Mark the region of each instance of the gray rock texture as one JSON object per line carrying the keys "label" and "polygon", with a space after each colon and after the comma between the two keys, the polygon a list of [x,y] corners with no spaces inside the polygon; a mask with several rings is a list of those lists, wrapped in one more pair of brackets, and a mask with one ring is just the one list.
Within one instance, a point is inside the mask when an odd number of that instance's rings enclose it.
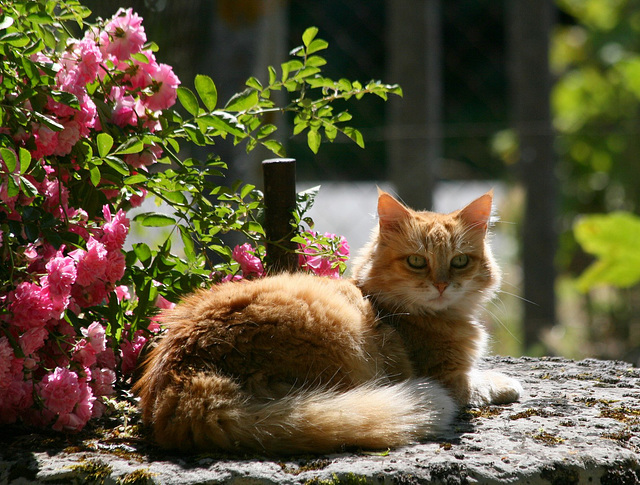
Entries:
{"label": "gray rock texture", "polygon": [[560,358],[494,358],[487,359],[484,365],[521,379],[525,391],[520,403],[463,410],[449,433],[440,440],[377,453],[355,453],[287,458],[259,457],[227,457],[215,455],[182,455],[166,453],[141,440],[85,438],[81,444],[69,437],[66,441],[37,434],[23,434],[18,437],[6,436],[11,430],[3,430],[0,453],[0,484],[55,483],[270,484],[374,484],[471,483],[494,484],[514,483],[533,484],[640,484],[640,369],[623,362],[591,360],[573,361]]}

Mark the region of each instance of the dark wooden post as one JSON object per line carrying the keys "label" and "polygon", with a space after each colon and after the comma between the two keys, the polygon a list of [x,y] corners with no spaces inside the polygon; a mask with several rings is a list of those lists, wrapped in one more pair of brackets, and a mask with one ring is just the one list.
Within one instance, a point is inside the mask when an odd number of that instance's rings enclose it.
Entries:
{"label": "dark wooden post", "polygon": [[296,184],[295,159],[276,158],[262,161],[264,184],[265,212],[265,229],[267,240],[267,259],[270,272],[291,271],[296,271],[298,267],[298,256],[293,252],[296,248],[296,243],[292,243],[290,239],[293,235],[294,228],[292,224],[292,213],[296,206]]}
{"label": "dark wooden post", "polygon": [[552,84],[552,78],[549,68],[549,44],[554,24],[555,6],[553,0],[513,0],[507,3],[510,17],[509,23],[514,126],[519,135],[520,147],[519,176],[526,191],[526,197],[522,241],[522,248],[524,299],[525,303],[523,324],[525,351],[529,351],[541,343],[544,332],[556,323],[556,307],[555,286],[556,272],[554,262],[558,237],[556,224],[558,192],[556,180],[556,159],[550,97]]}

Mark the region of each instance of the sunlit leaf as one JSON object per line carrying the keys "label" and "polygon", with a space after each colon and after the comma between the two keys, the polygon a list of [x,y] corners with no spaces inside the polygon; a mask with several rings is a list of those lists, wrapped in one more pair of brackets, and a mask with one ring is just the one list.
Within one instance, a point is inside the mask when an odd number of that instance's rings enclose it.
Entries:
{"label": "sunlit leaf", "polygon": [[209,76],[198,74],[195,78],[194,84],[197,92],[208,111],[212,111],[216,108],[218,95],[217,93],[217,89],[213,80]]}
{"label": "sunlit leaf", "polygon": [[112,137],[108,134],[103,132],[97,135],[96,141],[98,149],[99,156],[103,158],[108,155],[113,145],[114,141]]}
{"label": "sunlit leaf", "polygon": [[17,164],[17,159],[15,153],[10,149],[3,147],[0,150],[0,155],[2,159],[6,165],[9,173],[13,173],[15,171]]}
{"label": "sunlit leaf", "polygon": [[165,214],[157,213],[142,213],[134,217],[134,221],[139,223],[143,226],[148,227],[163,227],[173,225],[175,224],[175,219],[172,217]]}
{"label": "sunlit leaf", "polygon": [[178,98],[181,104],[187,112],[194,116],[198,115],[199,109],[199,105],[196,97],[194,93],[186,87],[180,86],[177,91]]}
{"label": "sunlit leaf", "polygon": [[253,89],[247,89],[242,92],[237,94],[230,99],[225,108],[230,111],[244,112],[257,105],[259,99],[258,92]]}
{"label": "sunlit leaf", "polygon": [[328,42],[322,39],[314,39],[307,47],[307,52],[306,50],[307,55],[326,49],[329,46]]}
{"label": "sunlit leaf", "polygon": [[31,153],[23,147],[20,147],[19,152],[20,169],[20,173],[26,173],[30,166],[32,160]]}
{"label": "sunlit leaf", "polygon": [[628,287],[640,282],[640,253],[639,249],[640,233],[640,217],[627,212],[616,212],[605,215],[593,215],[582,217],[574,227],[574,235],[585,251],[594,255],[598,259],[578,278],[578,286],[583,292],[596,285],[608,284],[620,287]]}
{"label": "sunlit leaf", "polygon": [[321,136],[317,130],[310,129],[307,135],[307,140],[309,148],[313,151],[314,154],[318,152],[321,142]]}
{"label": "sunlit leaf", "polygon": [[305,46],[309,46],[316,36],[319,30],[317,27],[312,26],[312,27],[307,28],[304,32],[302,36],[302,39]]}

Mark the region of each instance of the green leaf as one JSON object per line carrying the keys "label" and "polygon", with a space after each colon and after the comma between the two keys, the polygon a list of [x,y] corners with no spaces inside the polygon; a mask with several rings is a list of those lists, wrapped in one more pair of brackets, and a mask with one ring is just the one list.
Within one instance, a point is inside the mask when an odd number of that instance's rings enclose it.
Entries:
{"label": "green leaf", "polygon": [[286,157],[286,152],[283,145],[279,141],[275,140],[265,140],[260,143],[275,154],[280,157]]}
{"label": "green leaf", "polygon": [[262,91],[263,87],[259,80],[255,77],[251,77],[246,81],[246,85],[251,88],[255,89],[258,91]]}
{"label": "green leaf", "polygon": [[94,166],[89,169],[91,182],[96,188],[100,182],[101,178],[101,174],[99,168],[100,167]]}
{"label": "green leaf", "polygon": [[251,233],[256,233],[264,235],[265,234],[264,230],[261,225],[257,222],[253,221],[248,221],[242,226],[242,230]]}
{"label": "green leaf", "polygon": [[293,71],[297,71],[303,68],[304,66],[302,62],[294,59],[287,62],[281,64],[282,72],[282,78],[283,82],[288,79],[289,73]]}
{"label": "green leaf", "polygon": [[174,218],[165,214],[157,213],[142,213],[134,217],[134,221],[139,223],[145,227],[163,227],[172,225],[176,222]]}
{"label": "green leaf", "polygon": [[29,36],[21,32],[12,32],[0,37],[0,43],[6,43],[14,47],[24,47],[29,44],[30,40]]}
{"label": "green leaf", "polygon": [[24,148],[20,147],[19,151],[20,169],[20,173],[24,173],[23,174],[27,172],[31,163],[32,159],[30,152]]}
{"label": "green leaf", "polygon": [[198,74],[195,78],[194,84],[197,92],[208,111],[212,111],[216,108],[218,94],[217,93],[217,89],[213,80],[209,76]]}
{"label": "green leaf", "polygon": [[270,86],[276,83],[277,79],[277,75],[275,69],[274,70],[273,66],[268,66],[269,78],[269,84]]}
{"label": "green leaf", "polygon": [[319,30],[317,27],[312,26],[306,29],[302,36],[302,39],[305,46],[309,46],[309,45],[313,40],[317,34]]}
{"label": "green leaf", "polygon": [[55,131],[62,131],[65,127],[61,124],[49,117],[39,112],[35,111],[32,114],[34,118],[45,125],[49,128]]}
{"label": "green leaf", "polygon": [[131,55],[131,58],[140,62],[144,64],[149,64],[149,58],[144,54],[140,52],[139,52]]}
{"label": "green leaf", "polygon": [[130,185],[142,183],[146,181],[147,181],[147,176],[142,174],[137,174],[125,178],[123,182],[127,185]]}
{"label": "green leaf", "polygon": [[103,158],[107,156],[112,147],[114,142],[112,137],[106,133],[102,132],[97,135],[96,143],[97,141],[98,152],[100,157]]}
{"label": "green leaf", "polygon": [[585,251],[598,257],[596,262],[586,269],[577,281],[578,287],[581,291],[586,291],[594,286],[606,284],[624,288],[629,287],[640,282],[640,251],[638,251],[638,241],[640,241],[640,217],[627,212],[616,212],[606,215],[593,215],[582,217],[574,227],[574,235]]}
{"label": "green leaf", "polygon": [[239,123],[237,118],[233,115],[224,111],[215,111],[210,114],[199,117],[197,119],[198,124],[204,124],[205,126],[209,126],[224,132],[240,137],[246,136],[243,125]]}
{"label": "green leaf", "polygon": [[0,150],[0,155],[5,163],[6,164],[8,173],[12,173],[15,171],[17,164],[17,159],[14,151],[3,146]]}
{"label": "green leaf", "polygon": [[255,106],[259,101],[258,92],[254,89],[249,88],[240,93],[236,94],[230,99],[225,108],[230,111],[244,112]]}
{"label": "green leaf", "polygon": [[307,52],[306,50],[307,55],[326,49],[329,46],[328,42],[322,39],[314,39],[307,47]]}
{"label": "green leaf", "polygon": [[20,188],[14,176],[9,176],[7,180],[8,185],[7,188],[7,196],[9,197],[13,197],[19,194],[20,190]]}
{"label": "green leaf", "polygon": [[321,143],[321,136],[317,130],[310,129],[307,135],[307,139],[308,145],[314,154],[317,154]]}
{"label": "green leaf", "polygon": [[352,140],[359,146],[364,149],[364,139],[360,131],[352,127],[346,127],[342,130],[345,135],[346,135]]}
{"label": "green leaf", "polygon": [[247,184],[245,185],[244,185],[240,193],[240,197],[243,199],[250,193],[255,189],[255,186],[251,184]]}
{"label": "green leaf", "polygon": [[178,226],[182,240],[184,245],[184,249],[185,255],[188,260],[193,260],[196,258],[195,247],[193,239],[187,228],[182,225]]}
{"label": "green leaf", "polygon": [[146,267],[151,259],[152,255],[151,251],[148,245],[144,243],[133,243],[133,249],[136,255],[142,264]]}
{"label": "green leaf", "polygon": [[187,112],[196,117],[199,112],[199,104],[195,95],[192,91],[185,87],[179,86],[177,90],[177,95],[180,102]]}
{"label": "green leaf", "polygon": [[0,30],[4,30],[13,25],[14,21],[15,20],[11,17],[3,15],[1,18],[0,23]]}
{"label": "green leaf", "polygon": [[265,138],[273,133],[277,130],[276,126],[272,124],[268,124],[261,126],[256,135],[257,139],[261,139]]}
{"label": "green leaf", "polygon": [[115,170],[122,175],[129,175],[130,173],[129,167],[124,161],[117,157],[112,156],[108,156],[104,159],[107,164]]}
{"label": "green leaf", "polygon": [[24,177],[20,177],[20,186],[23,193],[28,197],[36,197],[38,194],[38,190],[29,180]]}
{"label": "green leaf", "polygon": [[319,67],[327,64],[327,60],[320,56],[315,55],[307,58],[306,65],[312,67]]}
{"label": "green leaf", "polygon": [[144,143],[140,140],[136,138],[129,138],[126,142],[120,145],[114,152],[114,154],[122,155],[129,154],[134,154],[142,152],[144,148]]}
{"label": "green leaf", "polygon": [[324,125],[325,133],[326,136],[329,141],[332,142],[334,141],[337,135],[338,130],[336,126],[333,124],[329,123]]}

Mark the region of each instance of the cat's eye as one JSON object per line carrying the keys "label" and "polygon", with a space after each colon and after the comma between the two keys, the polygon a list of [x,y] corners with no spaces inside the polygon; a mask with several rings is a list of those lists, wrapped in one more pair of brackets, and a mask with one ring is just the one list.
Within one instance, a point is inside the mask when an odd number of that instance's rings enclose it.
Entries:
{"label": "cat's eye", "polygon": [[459,269],[463,268],[467,266],[469,262],[469,257],[465,254],[460,254],[454,257],[453,257],[450,263],[451,267],[458,269]]}
{"label": "cat's eye", "polygon": [[418,255],[414,255],[407,256],[407,264],[412,268],[417,269],[421,269],[427,266],[427,261],[425,257]]}

